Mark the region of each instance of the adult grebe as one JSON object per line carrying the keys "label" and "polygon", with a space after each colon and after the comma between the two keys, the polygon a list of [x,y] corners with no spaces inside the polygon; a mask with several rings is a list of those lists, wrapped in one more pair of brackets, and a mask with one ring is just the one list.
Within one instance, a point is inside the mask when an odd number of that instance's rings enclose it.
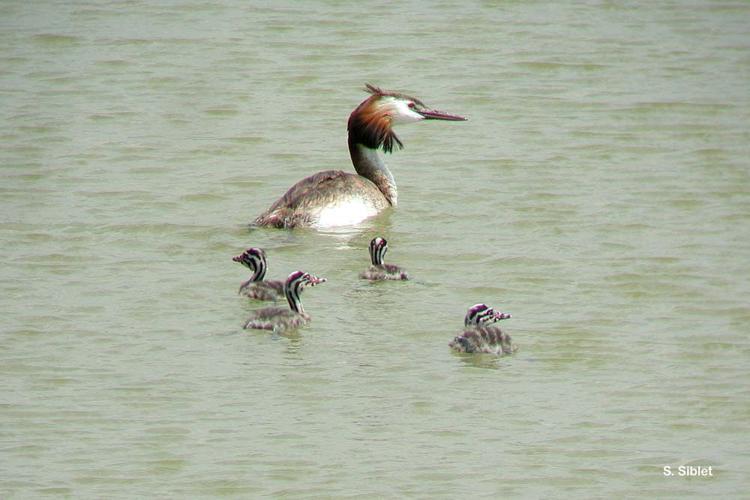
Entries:
{"label": "adult grebe", "polygon": [[284,285],[284,292],[289,305],[289,309],[278,307],[267,307],[254,312],[242,328],[272,330],[276,333],[283,333],[307,324],[311,318],[304,310],[300,298],[300,294],[306,285],[312,286],[325,282],[326,278],[320,278],[301,271],[295,271],[289,275]]}
{"label": "adult grebe", "polygon": [[453,339],[449,344],[452,349],[459,352],[470,353],[510,354],[516,351],[517,347],[512,345],[510,336],[501,331],[500,327],[488,325],[497,321],[512,318],[511,314],[496,311],[484,304],[476,304],[469,309],[465,317],[465,331]]}
{"label": "adult grebe", "polygon": [[369,243],[369,251],[372,265],[365,271],[360,274],[360,278],[367,279],[372,281],[385,280],[409,280],[408,275],[406,271],[395,265],[383,263],[385,254],[388,249],[388,243],[384,238],[376,237]]}
{"label": "adult grebe", "polygon": [[264,280],[267,268],[266,256],[265,251],[259,248],[249,248],[240,255],[233,257],[233,261],[241,264],[251,270],[253,273],[250,279],[242,283],[239,289],[239,293],[253,299],[268,301],[274,301],[283,296],[283,290],[284,282],[277,280]]}
{"label": "adult grebe", "polygon": [[353,174],[338,170],[321,171],[296,183],[265,212],[255,219],[254,225],[282,228],[307,227],[321,228],[356,224],[397,203],[397,190],[394,177],[376,150],[381,147],[386,154],[403,145],[392,129],[393,125],[430,120],[462,121],[466,118],[427,108],[419,99],[396,92],[386,91],[366,83],[366,89],[371,95],[351,113],[348,123],[348,145],[351,159],[357,174]]}

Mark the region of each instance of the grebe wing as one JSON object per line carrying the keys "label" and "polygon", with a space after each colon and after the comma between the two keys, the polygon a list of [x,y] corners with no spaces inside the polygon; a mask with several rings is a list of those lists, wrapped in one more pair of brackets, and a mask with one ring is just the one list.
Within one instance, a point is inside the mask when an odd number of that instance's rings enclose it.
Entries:
{"label": "grebe wing", "polygon": [[258,310],[254,313],[252,317],[256,319],[264,320],[287,316],[291,312],[288,308],[278,307],[267,307]]}
{"label": "grebe wing", "polygon": [[248,318],[243,327],[245,329],[255,329],[274,330],[278,322],[289,316],[290,310],[279,307],[268,307],[257,310]]}
{"label": "grebe wing", "polygon": [[255,219],[255,225],[283,228],[299,226],[308,226],[315,223],[316,211],[330,205],[334,205],[341,200],[357,198],[366,200],[374,206],[385,209],[389,204],[375,184],[362,176],[338,170],[328,170],[319,172],[300,181],[294,185],[265,212]]}

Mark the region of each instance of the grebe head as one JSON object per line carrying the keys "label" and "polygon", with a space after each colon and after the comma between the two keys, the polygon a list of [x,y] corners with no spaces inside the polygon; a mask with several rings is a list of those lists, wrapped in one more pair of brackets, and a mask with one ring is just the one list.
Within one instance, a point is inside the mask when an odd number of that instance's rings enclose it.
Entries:
{"label": "grebe head", "polygon": [[465,326],[469,327],[476,326],[480,326],[486,323],[495,322],[501,320],[507,319],[512,317],[511,314],[499,312],[490,307],[485,304],[477,304],[469,308],[465,317]]}
{"label": "grebe head", "polygon": [[388,243],[383,237],[377,237],[370,241],[369,247],[369,251],[371,259],[372,265],[383,265],[385,255],[388,249]]}
{"label": "grebe head", "polygon": [[304,313],[300,298],[300,294],[305,286],[314,286],[327,280],[301,271],[295,271],[289,275],[284,285],[284,292],[290,307],[294,311],[298,313]]}
{"label": "grebe head", "polygon": [[285,286],[291,287],[292,286],[313,286],[327,281],[326,278],[322,278],[300,271],[295,271],[289,275],[286,281]]}
{"label": "grebe head", "polygon": [[254,273],[250,281],[262,281],[265,275],[267,267],[266,259],[266,255],[263,249],[253,247],[246,250],[241,254],[232,258],[233,261],[241,264],[249,269]]}
{"label": "grebe head", "polygon": [[372,149],[382,147],[385,152],[391,152],[395,143],[400,149],[403,145],[391,128],[396,124],[411,123],[428,120],[465,121],[465,117],[427,108],[422,101],[417,98],[397,92],[387,91],[370,84],[366,84],[366,89],[371,95],[356,108],[349,117],[348,128],[351,140]]}

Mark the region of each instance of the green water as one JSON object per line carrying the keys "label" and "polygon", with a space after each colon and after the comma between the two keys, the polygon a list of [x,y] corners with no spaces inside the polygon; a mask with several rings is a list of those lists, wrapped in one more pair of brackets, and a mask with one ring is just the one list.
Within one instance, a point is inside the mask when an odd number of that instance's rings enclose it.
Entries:
{"label": "green water", "polygon": [[[92,498],[299,497],[669,497],[744,496],[748,488],[750,397],[750,283],[750,4],[743,2],[593,2],[582,5],[509,2],[358,4],[343,2],[4,2],[0,6],[0,241],[4,257],[0,275],[0,494],[3,498],[74,497]],[[470,117],[466,123],[424,123],[399,129],[405,149],[386,158],[399,185],[399,207],[359,227],[332,232],[248,230],[246,225],[295,181],[318,170],[350,167],[346,145],[347,114],[364,98],[364,81],[417,95],[433,107]],[[250,245],[267,249],[271,279],[301,268],[329,279],[303,296],[313,323],[289,338],[239,328],[256,305],[235,294],[248,272],[230,259]],[[447,343],[460,330],[466,307],[482,301],[514,315],[504,325],[521,349],[509,358],[466,357],[450,353]],[[376,234],[389,238],[388,260],[409,270],[411,282],[369,284],[356,277],[368,264],[367,242]],[[678,477],[679,465],[712,466],[713,477]]]}

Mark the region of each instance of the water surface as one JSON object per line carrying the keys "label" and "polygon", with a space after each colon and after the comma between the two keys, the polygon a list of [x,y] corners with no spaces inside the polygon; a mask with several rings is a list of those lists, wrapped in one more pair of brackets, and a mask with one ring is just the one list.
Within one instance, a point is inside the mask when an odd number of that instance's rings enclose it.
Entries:
{"label": "water surface", "polygon": [[[0,7],[0,202],[2,341],[0,345],[0,494],[5,498],[34,498],[45,495],[94,498],[255,496],[516,497],[739,496],[747,490],[750,350],[747,334],[750,254],[750,6],[743,2],[593,2],[579,5],[509,2],[369,4],[269,2],[5,2]],[[246,224],[301,177],[325,168],[349,168],[345,118],[362,99],[365,81],[417,95],[430,105],[471,118],[465,123],[424,123],[399,130],[405,149],[387,158],[399,185],[400,207],[357,228],[334,232],[249,230]],[[257,307],[235,294],[247,272],[230,258],[250,245],[267,249],[272,279],[301,268],[329,279],[303,296],[313,324],[289,338],[240,330],[244,319]],[[464,357],[448,351],[468,306],[482,301],[514,314],[504,325],[521,348],[513,358]],[[377,234],[390,240],[389,260],[410,270],[412,282],[369,284],[356,278],[367,265],[367,242]],[[663,477],[666,465],[712,465],[710,478]]]}

